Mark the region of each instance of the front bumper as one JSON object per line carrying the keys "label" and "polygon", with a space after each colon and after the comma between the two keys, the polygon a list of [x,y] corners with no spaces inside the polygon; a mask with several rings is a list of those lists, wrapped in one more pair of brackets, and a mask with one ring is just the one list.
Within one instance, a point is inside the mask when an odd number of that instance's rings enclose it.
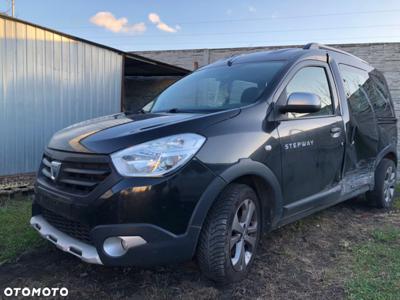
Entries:
{"label": "front bumper", "polygon": [[38,231],[41,236],[56,245],[56,247],[75,256],[79,257],[83,261],[94,264],[102,264],[101,260],[95,247],[87,244],[69,236],[56,228],[49,223],[40,215],[36,215],[31,218],[30,223],[33,228]]}
{"label": "front bumper", "polygon": [[[195,250],[197,238],[200,231],[199,227],[190,227],[187,233],[177,236],[156,226],[148,224],[128,224],[106,225],[98,226],[93,229],[91,233],[93,245],[83,242],[66,234],[59,230],[44,219],[42,215],[36,215],[31,218],[30,223],[34,229],[36,229],[42,237],[54,244],[58,248],[79,258],[87,263],[114,266],[126,266],[130,265],[139,266],[151,266],[155,265],[186,261],[191,259]],[[122,238],[131,239],[139,239],[145,241],[132,246],[121,254],[116,255],[107,250],[106,241],[112,238]]]}

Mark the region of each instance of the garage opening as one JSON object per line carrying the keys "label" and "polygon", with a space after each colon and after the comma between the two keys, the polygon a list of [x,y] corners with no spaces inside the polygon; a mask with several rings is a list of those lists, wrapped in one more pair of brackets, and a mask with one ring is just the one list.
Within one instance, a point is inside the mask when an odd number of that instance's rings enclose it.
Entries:
{"label": "garage opening", "polygon": [[169,86],[184,76],[190,73],[191,71],[182,68],[132,54],[126,54],[124,61],[124,74],[122,100],[122,111],[137,112],[156,97],[160,93]]}

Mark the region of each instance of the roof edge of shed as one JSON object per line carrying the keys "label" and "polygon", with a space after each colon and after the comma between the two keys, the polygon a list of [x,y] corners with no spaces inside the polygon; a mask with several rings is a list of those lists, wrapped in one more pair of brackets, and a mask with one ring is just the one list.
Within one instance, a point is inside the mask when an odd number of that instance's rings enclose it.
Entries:
{"label": "roof edge of shed", "polygon": [[18,22],[41,29],[47,31],[78,41],[95,46],[101,48],[118,53],[126,58],[131,59],[138,60],[147,63],[160,66],[168,69],[175,70],[179,73],[186,74],[191,72],[191,70],[176,66],[166,63],[135,54],[128,52],[92,41],[82,38],[53,29],[24,20],[6,15],[0,14],[0,18],[16,22]]}

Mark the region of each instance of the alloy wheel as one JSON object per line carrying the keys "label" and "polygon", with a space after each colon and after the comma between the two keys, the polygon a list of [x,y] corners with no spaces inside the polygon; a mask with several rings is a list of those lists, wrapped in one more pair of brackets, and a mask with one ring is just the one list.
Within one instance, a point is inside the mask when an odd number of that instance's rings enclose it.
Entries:
{"label": "alloy wheel", "polygon": [[239,206],[234,216],[231,233],[230,244],[230,248],[231,262],[234,269],[238,271],[243,271],[247,266],[251,260],[256,246],[259,227],[258,220],[258,213],[254,201],[250,199],[245,199]]}
{"label": "alloy wheel", "polygon": [[391,165],[387,170],[385,175],[383,193],[384,191],[384,198],[386,203],[390,203],[392,200],[394,195],[396,180],[396,171]]}

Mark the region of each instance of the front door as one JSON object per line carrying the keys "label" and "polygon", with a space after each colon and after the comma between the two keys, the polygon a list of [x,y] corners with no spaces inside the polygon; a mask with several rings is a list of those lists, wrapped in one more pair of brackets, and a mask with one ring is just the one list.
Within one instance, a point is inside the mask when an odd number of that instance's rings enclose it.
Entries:
{"label": "front door", "polygon": [[[306,114],[290,113],[279,117],[280,121],[278,128],[282,157],[282,184],[286,213],[290,214],[306,208],[307,204],[315,205],[313,196],[335,188],[339,183],[344,152],[344,127],[338,106],[337,97],[332,88],[332,78],[327,64],[318,62],[306,65],[302,64],[292,72],[292,76],[284,88],[278,101],[279,106],[286,100],[291,93],[298,92],[314,93],[321,98],[321,111]],[[299,205],[295,203],[302,203],[305,205]]]}

